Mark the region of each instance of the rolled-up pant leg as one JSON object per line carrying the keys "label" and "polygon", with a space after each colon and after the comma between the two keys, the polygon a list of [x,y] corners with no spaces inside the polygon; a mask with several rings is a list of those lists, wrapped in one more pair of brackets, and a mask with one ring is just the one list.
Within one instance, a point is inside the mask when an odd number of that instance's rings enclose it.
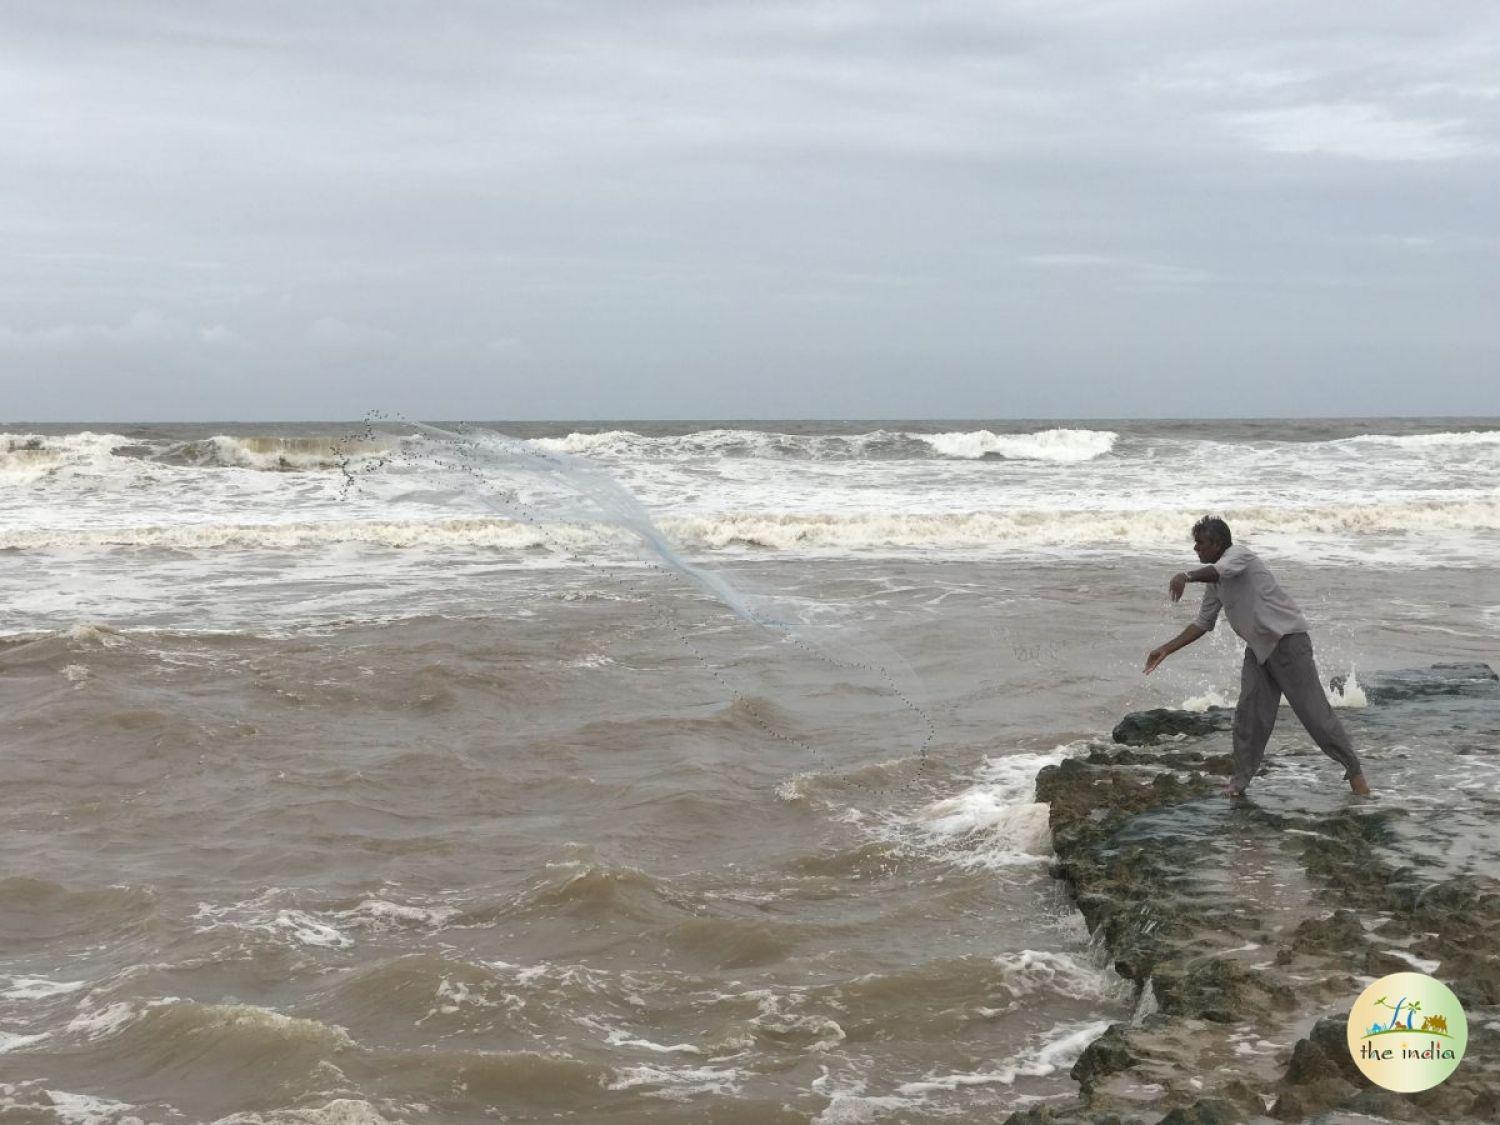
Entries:
{"label": "rolled-up pant leg", "polygon": [[1309,635],[1305,632],[1289,634],[1282,637],[1266,662],[1268,671],[1286,697],[1294,713],[1323,752],[1344,767],[1346,780],[1361,775],[1362,767],[1343,724],[1335,714],[1323,690],[1315,663]]}
{"label": "rolled-up pant leg", "polygon": [[1274,727],[1282,692],[1276,682],[1268,673],[1268,669],[1257,661],[1252,650],[1247,647],[1242,672],[1241,684],[1232,733],[1233,747],[1233,769],[1230,785],[1239,790],[1247,788],[1260,767],[1268,741]]}

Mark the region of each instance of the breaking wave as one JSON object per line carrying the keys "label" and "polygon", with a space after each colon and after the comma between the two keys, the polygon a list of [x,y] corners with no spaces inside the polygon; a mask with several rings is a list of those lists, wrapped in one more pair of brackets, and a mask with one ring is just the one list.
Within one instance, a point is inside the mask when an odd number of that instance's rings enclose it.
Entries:
{"label": "breaking wave", "polygon": [[1414,449],[1427,449],[1445,447],[1468,448],[1479,446],[1500,446],[1500,431],[1453,431],[1422,434],[1394,435],[1372,434],[1359,435],[1331,444],[1348,444],[1386,446]]}
{"label": "breaking wave", "polygon": [[[1021,549],[1032,547],[1094,547],[1114,545],[1155,548],[1180,546],[1184,530],[1201,512],[1183,509],[1098,510],[1039,508],[925,515],[876,513],[845,515],[803,514],[736,514],[662,521],[663,526],[685,543],[711,548],[744,546],[779,549],[861,549],[884,548]],[[1500,529],[1500,499],[1451,502],[1427,501],[1373,505],[1337,505],[1296,508],[1259,507],[1224,510],[1224,514],[1242,534],[1288,533],[1353,535],[1402,533],[1411,531]]]}
{"label": "breaking wave", "polygon": [[[834,551],[938,549],[1000,551],[1057,548],[1177,548],[1198,511],[1173,509],[1104,510],[1038,508],[939,514],[870,513],[839,515],[816,513],[735,513],[660,518],[659,526],[678,546],[710,550],[754,548],[782,551]],[[432,520],[174,524],[72,529],[0,529],[0,549],[91,549],[115,547],[210,549],[218,547],[284,549],[342,544],[363,544],[389,548],[461,547],[527,551],[585,550],[629,546],[633,538],[614,525],[558,523],[540,527],[495,516]],[[1500,530],[1500,498],[1294,508],[1255,507],[1223,511],[1241,534],[1399,535],[1411,532]]]}
{"label": "breaking wave", "polygon": [[81,432],[61,436],[26,433],[0,434],[0,473],[34,479],[64,466],[91,467],[108,472],[112,462],[117,467],[122,462],[147,462],[186,468],[236,468],[272,471],[334,470],[352,463],[366,462],[396,453],[406,439],[390,436],[351,438],[347,435],[265,436],[218,435],[186,441],[145,441],[114,433]]}
{"label": "breaking wave", "polygon": [[[189,549],[237,548],[284,549],[350,544],[397,548],[440,547],[498,548],[516,551],[550,547],[573,538],[566,527],[543,530],[520,522],[494,518],[473,518],[424,521],[337,521],[285,523],[164,525],[66,530],[0,531],[0,549],[78,549],[119,547]],[[625,535],[612,535],[609,528],[578,529],[579,546],[596,546],[614,537],[624,543]]]}
{"label": "breaking wave", "polygon": [[996,434],[987,430],[929,435],[921,438],[941,456],[965,459],[996,457],[1007,459],[1048,461],[1068,463],[1092,460],[1112,451],[1118,438],[1115,432],[1080,429],[1050,429],[1034,433],[1020,434]]}
{"label": "breaking wave", "polygon": [[110,456],[114,448],[129,442],[119,435],[81,432],[64,436],[47,436],[29,433],[14,433],[0,434],[0,477],[7,478],[9,484],[27,483],[44,477],[67,464],[97,462]]}
{"label": "breaking wave", "polygon": [[1062,462],[1086,461],[1112,451],[1118,436],[1114,431],[1056,428],[1031,433],[999,434],[986,430],[929,434],[883,430],[851,435],[820,434],[802,435],[734,429],[714,429],[674,436],[648,436],[626,430],[570,434],[562,438],[539,438],[534,444],[551,452],[623,458],[674,459],[709,455],[726,457],[825,460],[880,459],[890,460],[936,458],[967,460],[985,458]]}
{"label": "breaking wave", "polygon": [[[707,459],[762,459],[794,462],[999,460],[1067,465],[1088,462],[1120,452],[1120,436],[1116,431],[1071,427],[1008,433],[982,429],[929,433],[885,428],[862,433],[792,433],[730,428],[711,428],[681,434],[651,435],[623,429],[534,439],[529,443],[544,451],[624,461],[676,463]],[[415,438],[388,433],[352,435],[336,432],[294,435],[214,435],[188,440],[146,439],[119,434],[86,432],[68,434],[0,433],[0,474],[35,478],[65,465],[105,467],[109,461],[142,461],[185,468],[235,468],[274,472],[328,471],[400,454]],[[1447,460],[1447,455],[1500,448],[1500,430],[1475,430],[1402,435],[1366,434],[1295,445],[1303,455],[1321,446],[1331,451],[1365,448],[1406,450]],[[1177,450],[1182,444],[1163,437],[1131,448],[1150,457],[1166,448]]]}
{"label": "breaking wave", "polygon": [[377,458],[396,452],[400,445],[400,439],[349,439],[326,436],[289,437],[217,435],[206,439],[175,443],[154,455],[153,459],[168,464],[244,468],[269,471],[302,471],[339,468],[352,462]]}

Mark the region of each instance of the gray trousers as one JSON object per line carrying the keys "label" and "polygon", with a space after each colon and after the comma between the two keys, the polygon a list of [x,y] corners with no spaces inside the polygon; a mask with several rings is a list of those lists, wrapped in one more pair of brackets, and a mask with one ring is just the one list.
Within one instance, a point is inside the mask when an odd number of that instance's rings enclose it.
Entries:
{"label": "gray trousers", "polygon": [[1242,672],[1241,688],[1233,727],[1233,773],[1231,783],[1237,790],[1247,787],[1259,769],[1277,717],[1281,697],[1285,695],[1293,711],[1322,751],[1345,768],[1345,780],[1362,774],[1361,765],[1345,729],[1324,694],[1314,660],[1310,637],[1305,631],[1283,635],[1263,665],[1257,661],[1252,650],[1247,647]]}

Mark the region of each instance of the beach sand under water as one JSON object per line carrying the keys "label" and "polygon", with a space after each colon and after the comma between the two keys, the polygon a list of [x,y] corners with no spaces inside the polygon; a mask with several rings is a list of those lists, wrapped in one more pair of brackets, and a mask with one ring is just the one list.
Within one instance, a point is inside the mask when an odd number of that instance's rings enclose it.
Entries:
{"label": "beach sand under water", "polygon": [[[1295,1046],[1391,966],[1431,966],[1468,1007],[1472,1053],[1442,1095],[1399,1105],[1407,1116],[1478,1117],[1499,1018],[1492,927],[1500,700],[1478,664],[1497,664],[1500,445],[1475,423],[1219,423],[1209,436],[1161,425],[749,429],[666,426],[603,437],[564,425],[530,435],[597,466],[638,496],[676,550],[740,590],[757,616],[737,615],[699,583],[522,473],[485,509],[415,455],[378,467],[390,443],[330,456],[327,429],[31,428],[1,440],[9,486],[0,505],[0,703],[8,720],[0,827],[0,1120],[88,1122],[672,1121],[819,1122],[1002,1120],[1014,1111],[1149,1120],[1207,1098],[1241,1114],[1396,1113],[1291,1065]],[[1162,706],[1206,718],[1234,700],[1241,649],[1225,626],[1143,678],[1144,653],[1190,621],[1196,604],[1169,605],[1165,580],[1190,560],[1187,527],[1208,506],[1224,511],[1308,613],[1322,675],[1353,677],[1340,705],[1378,796],[1360,803],[1285,712],[1250,801],[1233,805],[1215,791],[1223,730],[1124,749],[1110,733],[1124,715]],[[1258,488],[1184,490],[1184,475],[1220,464],[1281,467]]]}

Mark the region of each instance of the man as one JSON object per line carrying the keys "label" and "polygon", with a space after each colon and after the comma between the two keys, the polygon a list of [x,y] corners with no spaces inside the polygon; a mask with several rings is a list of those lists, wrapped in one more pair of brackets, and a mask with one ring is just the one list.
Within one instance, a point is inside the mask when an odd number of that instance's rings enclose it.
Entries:
{"label": "man", "polygon": [[1198,616],[1177,637],[1149,653],[1144,673],[1150,674],[1167,656],[1213,630],[1222,606],[1234,631],[1247,643],[1233,730],[1233,774],[1226,791],[1232,798],[1243,794],[1259,769],[1283,694],[1319,748],[1345,768],[1345,777],[1354,793],[1365,797],[1371,793],[1347,733],[1324,695],[1315,664],[1306,620],[1260,558],[1244,547],[1233,545],[1230,529],[1223,519],[1205,516],[1192,529],[1195,551],[1203,567],[1173,576],[1168,586],[1172,602],[1179,601],[1189,581],[1207,584]]}

